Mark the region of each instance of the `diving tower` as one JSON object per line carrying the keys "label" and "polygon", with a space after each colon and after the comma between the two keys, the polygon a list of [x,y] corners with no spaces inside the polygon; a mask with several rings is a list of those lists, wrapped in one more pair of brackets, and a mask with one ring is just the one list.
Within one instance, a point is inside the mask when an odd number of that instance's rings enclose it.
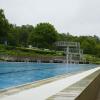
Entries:
{"label": "diving tower", "polygon": [[57,50],[63,50],[65,55],[66,55],[65,58],[65,62],[68,63],[78,63],[83,61],[83,51],[84,50],[80,49],[80,43],[78,42],[73,42],[61,41],[57,41],[55,44],[57,48]]}

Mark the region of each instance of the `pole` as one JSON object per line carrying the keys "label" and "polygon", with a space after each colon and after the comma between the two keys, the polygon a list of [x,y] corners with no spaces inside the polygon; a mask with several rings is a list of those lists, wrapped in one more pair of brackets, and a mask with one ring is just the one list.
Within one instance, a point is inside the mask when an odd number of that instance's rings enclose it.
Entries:
{"label": "pole", "polygon": [[66,59],[68,65],[69,62],[69,47],[67,45],[66,54]]}

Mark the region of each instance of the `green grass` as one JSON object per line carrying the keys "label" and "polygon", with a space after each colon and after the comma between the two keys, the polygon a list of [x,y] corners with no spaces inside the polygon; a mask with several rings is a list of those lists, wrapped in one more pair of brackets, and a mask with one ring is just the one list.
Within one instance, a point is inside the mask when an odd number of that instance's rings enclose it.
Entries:
{"label": "green grass", "polygon": [[[20,57],[24,56],[28,56],[32,57],[37,56],[48,56],[46,57],[53,56],[63,56],[64,54],[64,52],[62,51],[46,50],[40,49],[33,49],[35,48],[31,49],[22,47],[18,47],[8,46],[0,45],[0,55],[4,55],[17,56],[22,56]],[[87,61],[88,61],[95,64],[100,64],[100,58],[97,57],[93,55],[85,54],[84,57],[86,60]],[[4,60],[2,59],[0,59],[0,60]]]}
{"label": "green grass", "polygon": [[62,56],[63,54],[63,52],[54,51],[53,49],[53,51],[49,50],[47,51],[39,49],[35,50],[37,49],[32,49],[21,47],[16,47],[8,46],[0,45],[0,54],[4,55],[8,55],[19,56],[35,56],[39,55],[44,56]]}
{"label": "green grass", "polygon": [[86,54],[83,56],[87,59],[85,60],[95,64],[100,64],[100,58],[99,58],[94,55]]}

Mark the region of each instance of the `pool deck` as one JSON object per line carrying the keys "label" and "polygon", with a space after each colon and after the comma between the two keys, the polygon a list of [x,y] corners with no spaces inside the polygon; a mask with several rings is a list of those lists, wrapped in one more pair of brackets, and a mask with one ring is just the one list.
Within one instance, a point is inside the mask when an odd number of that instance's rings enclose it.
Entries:
{"label": "pool deck", "polygon": [[[0,100],[47,100],[45,99],[50,100],[76,100],[74,99],[78,97],[79,98],[82,96],[79,96],[84,90],[93,80],[94,79],[100,74],[100,67],[99,67],[86,71],[79,73],[75,74],[77,73],[66,75],[61,76],[53,78],[52,78],[45,80],[40,81],[35,83],[36,84],[27,84],[23,86],[21,86],[14,88],[6,90],[1,91],[0,94]],[[75,99],[77,100],[81,100],[81,99]],[[87,100],[89,99],[83,99],[83,100]],[[90,98],[89,100],[92,100]]]}
{"label": "pool deck", "polygon": [[[100,100],[100,93],[98,94],[98,92],[100,88],[100,70],[97,71],[92,74],[88,76],[87,77],[70,86],[68,88],[65,88],[65,89],[48,98],[47,100]],[[97,94],[99,95],[97,96]],[[95,85],[97,85],[95,86]],[[97,98],[97,99],[96,99]]]}

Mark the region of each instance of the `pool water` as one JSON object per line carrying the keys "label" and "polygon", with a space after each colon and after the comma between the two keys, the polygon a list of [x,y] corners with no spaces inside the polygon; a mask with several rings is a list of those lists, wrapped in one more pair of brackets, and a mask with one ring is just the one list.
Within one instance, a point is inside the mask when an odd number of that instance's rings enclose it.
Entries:
{"label": "pool water", "polygon": [[19,85],[25,84],[30,82],[34,82],[35,81],[44,79],[59,75],[71,73],[81,71],[83,71],[97,67],[97,65],[89,64],[72,64],[56,63],[34,63],[18,62],[0,62],[0,89],[3,89],[16,86]]}

